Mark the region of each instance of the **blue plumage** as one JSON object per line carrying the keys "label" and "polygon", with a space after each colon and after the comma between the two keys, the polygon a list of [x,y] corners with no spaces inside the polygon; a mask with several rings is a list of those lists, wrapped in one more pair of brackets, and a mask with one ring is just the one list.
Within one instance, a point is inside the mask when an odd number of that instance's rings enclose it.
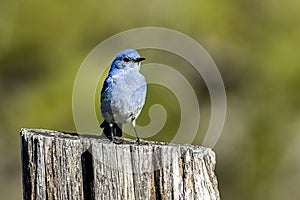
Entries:
{"label": "blue plumage", "polygon": [[140,63],[145,59],[140,56],[138,52],[132,49],[125,49],[118,54],[112,63],[110,70],[107,77],[104,82],[101,92],[101,111],[102,115],[105,120],[100,127],[104,128],[103,133],[109,138],[113,140],[113,136],[122,136],[122,124],[131,122],[137,137],[137,141],[139,141],[138,134],[135,127],[135,122],[140,113],[145,102],[147,87],[145,77],[139,72],[140,68]]}

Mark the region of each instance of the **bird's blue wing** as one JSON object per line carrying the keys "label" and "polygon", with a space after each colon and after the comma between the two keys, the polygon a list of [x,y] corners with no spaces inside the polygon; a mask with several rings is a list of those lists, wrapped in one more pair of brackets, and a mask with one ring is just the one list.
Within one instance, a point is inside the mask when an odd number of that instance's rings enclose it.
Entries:
{"label": "bird's blue wing", "polygon": [[112,77],[108,76],[105,80],[102,87],[101,94],[101,95],[110,87],[111,87],[114,82]]}

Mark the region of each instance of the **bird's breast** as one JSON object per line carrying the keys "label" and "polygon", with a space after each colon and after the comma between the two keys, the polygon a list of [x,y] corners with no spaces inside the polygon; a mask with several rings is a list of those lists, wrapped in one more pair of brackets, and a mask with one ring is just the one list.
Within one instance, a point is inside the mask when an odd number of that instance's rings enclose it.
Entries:
{"label": "bird's breast", "polygon": [[111,90],[110,105],[114,121],[118,123],[126,123],[130,122],[132,118],[137,118],[145,102],[146,94],[146,81],[143,75],[139,73],[131,73],[117,78],[113,87]]}

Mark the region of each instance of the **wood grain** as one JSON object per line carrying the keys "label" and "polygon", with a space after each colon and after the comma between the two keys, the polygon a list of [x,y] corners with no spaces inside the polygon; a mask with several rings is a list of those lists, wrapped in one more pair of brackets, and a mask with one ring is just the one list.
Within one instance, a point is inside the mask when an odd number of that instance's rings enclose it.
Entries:
{"label": "wood grain", "polygon": [[173,144],[158,142],[149,142],[143,141],[138,146],[134,141],[127,139],[117,139],[118,144],[113,143],[106,139],[91,135],[79,135],[75,133],[66,133],[55,131],[36,129],[21,129],[21,147],[23,182],[23,193],[24,199],[120,199],[129,199],[195,199],[216,200],[220,199],[217,184],[217,179],[214,173],[215,163],[215,154],[211,149],[198,146]]}

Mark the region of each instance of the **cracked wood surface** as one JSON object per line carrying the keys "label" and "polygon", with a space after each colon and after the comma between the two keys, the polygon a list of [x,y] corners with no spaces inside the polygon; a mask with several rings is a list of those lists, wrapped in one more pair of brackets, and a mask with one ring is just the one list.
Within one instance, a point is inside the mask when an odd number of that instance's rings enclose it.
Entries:
{"label": "cracked wood surface", "polygon": [[79,135],[75,133],[67,133],[55,131],[36,129],[21,129],[21,147],[23,182],[23,193],[24,199],[118,199],[195,199],[216,200],[220,199],[217,184],[217,180],[214,172],[215,164],[215,154],[211,149],[197,146],[145,141],[138,145],[134,141],[127,139],[116,139],[121,144],[115,144],[98,136],[90,135]]}

